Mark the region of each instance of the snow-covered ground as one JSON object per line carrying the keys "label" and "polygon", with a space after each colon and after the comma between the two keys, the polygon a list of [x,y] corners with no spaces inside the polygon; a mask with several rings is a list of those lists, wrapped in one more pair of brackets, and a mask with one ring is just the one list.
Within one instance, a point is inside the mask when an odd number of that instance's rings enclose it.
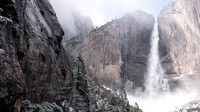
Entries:
{"label": "snow-covered ground", "polygon": [[[183,108],[182,106],[192,101],[197,100],[198,96],[197,92],[190,92],[180,91],[174,94],[170,94],[160,95],[156,97],[152,98],[149,98],[140,96],[136,96],[128,95],[128,98],[131,105],[134,105],[136,101],[139,105],[139,106],[143,111],[144,112],[176,112],[182,108]],[[197,105],[189,105],[194,107]],[[184,106],[187,107],[189,106]],[[199,107],[199,104],[198,105]]]}
{"label": "snow-covered ground", "polygon": [[181,112],[179,111],[185,112],[189,112],[187,111],[192,112],[190,111],[195,112],[200,112],[200,100],[196,100],[192,101],[184,105],[179,108],[176,109],[175,112]]}

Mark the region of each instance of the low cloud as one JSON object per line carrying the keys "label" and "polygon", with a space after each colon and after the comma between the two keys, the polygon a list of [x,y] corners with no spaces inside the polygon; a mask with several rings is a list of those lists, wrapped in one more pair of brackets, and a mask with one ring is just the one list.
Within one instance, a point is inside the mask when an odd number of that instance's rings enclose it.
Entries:
{"label": "low cloud", "polygon": [[108,21],[110,21],[117,16],[118,17],[122,17],[125,13],[134,11],[135,10],[142,10],[154,15],[157,15],[164,5],[165,5],[169,2],[175,0],[50,0],[55,10],[60,21],[62,22],[66,20],[68,20],[68,16],[69,16],[74,12],[80,13],[82,15],[91,17],[92,20],[95,26],[99,26],[104,24]]}

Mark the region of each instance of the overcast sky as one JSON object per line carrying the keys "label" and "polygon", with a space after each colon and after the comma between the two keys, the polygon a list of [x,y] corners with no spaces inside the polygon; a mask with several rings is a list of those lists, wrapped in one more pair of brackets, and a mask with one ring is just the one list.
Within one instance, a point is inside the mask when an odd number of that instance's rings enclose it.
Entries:
{"label": "overcast sky", "polygon": [[135,10],[142,10],[156,16],[162,8],[164,6],[171,1],[176,1],[174,0],[50,0],[56,12],[58,17],[61,21],[65,20],[65,16],[69,16],[71,12],[77,12],[85,16],[90,16],[95,26],[99,26],[104,24],[108,21],[110,21],[114,18],[117,17],[117,18],[121,17],[128,12],[131,12]]}

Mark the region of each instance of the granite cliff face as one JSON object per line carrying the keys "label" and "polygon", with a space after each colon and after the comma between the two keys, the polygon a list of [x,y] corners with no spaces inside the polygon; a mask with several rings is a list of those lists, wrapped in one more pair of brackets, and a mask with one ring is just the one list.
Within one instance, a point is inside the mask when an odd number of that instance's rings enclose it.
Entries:
{"label": "granite cliff face", "polygon": [[68,63],[68,58],[61,44],[62,36],[63,38],[64,33],[60,25],[57,20],[56,15],[50,4],[48,0],[0,0],[0,7],[4,10],[1,15],[9,18],[13,20],[13,24],[8,25],[0,24],[0,48],[2,52],[0,54],[0,105],[0,111],[8,111],[12,110],[16,106],[20,107],[20,98],[24,97],[23,98],[31,100],[32,102],[53,101],[59,102],[63,98],[65,97],[65,92],[68,92],[67,87],[70,82],[70,71]]}
{"label": "granite cliff face", "polygon": [[154,17],[148,14],[141,11],[135,11],[135,12],[127,14],[123,17],[112,21],[104,25],[99,28],[92,30],[88,35],[84,36],[80,36],[76,38],[71,39],[67,44],[66,42],[66,48],[69,53],[70,51],[73,57],[74,57],[81,53],[85,59],[89,72],[95,77],[105,84],[109,85],[111,84],[115,85],[124,78],[124,82],[129,80],[133,82],[133,86],[138,87],[143,87],[144,76],[146,71],[147,59],[149,53],[150,45],[150,38],[151,34],[155,21]]}
{"label": "granite cliff face", "polygon": [[169,76],[175,77],[173,75],[177,74],[182,75],[188,75],[189,77],[198,78],[198,75],[193,76],[191,75],[198,74],[199,74],[200,66],[200,54],[199,50],[200,40],[200,4],[199,0],[177,0],[176,2],[172,2],[163,8],[158,17],[159,28],[160,36],[160,54],[162,59],[163,65],[165,69],[167,74],[171,74]]}

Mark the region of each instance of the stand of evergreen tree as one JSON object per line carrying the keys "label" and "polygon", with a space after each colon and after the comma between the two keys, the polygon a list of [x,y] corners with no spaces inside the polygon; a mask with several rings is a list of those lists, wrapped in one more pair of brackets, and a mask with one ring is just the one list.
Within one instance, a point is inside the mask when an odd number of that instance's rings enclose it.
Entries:
{"label": "stand of evergreen tree", "polygon": [[137,107],[137,108],[130,105],[129,104],[126,93],[123,86],[121,88],[118,93],[116,89],[113,90],[113,91],[105,89],[104,87],[99,84],[97,80],[92,79],[89,75],[86,68],[86,65],[82,56],[80,55],[78,55],[78,56],[74,62],[73,73],[73,79],[72,90],[69,96],[70,96],[69,100],[67,101],[68,103],[67,107],[64,107],[70,112],[142,112],[142,110]]}
{"label": "stand of evergreen tree", "polygon": [[73,65],[74,63],[73,67],[74,65],[73,73],[73,85],[71,99],[71,106],[73,107],[77,107],[80,109],[75,109],[77,112],[77,110],[82,111],[86,111],[88,112],[90,107],[91,98],[90,97],[92,93],[91,88],[91,84],[90,86],[89,79],[87,73],[86,66],[84,62],[83,58],[80,54],[75,61],[74,61]]}

